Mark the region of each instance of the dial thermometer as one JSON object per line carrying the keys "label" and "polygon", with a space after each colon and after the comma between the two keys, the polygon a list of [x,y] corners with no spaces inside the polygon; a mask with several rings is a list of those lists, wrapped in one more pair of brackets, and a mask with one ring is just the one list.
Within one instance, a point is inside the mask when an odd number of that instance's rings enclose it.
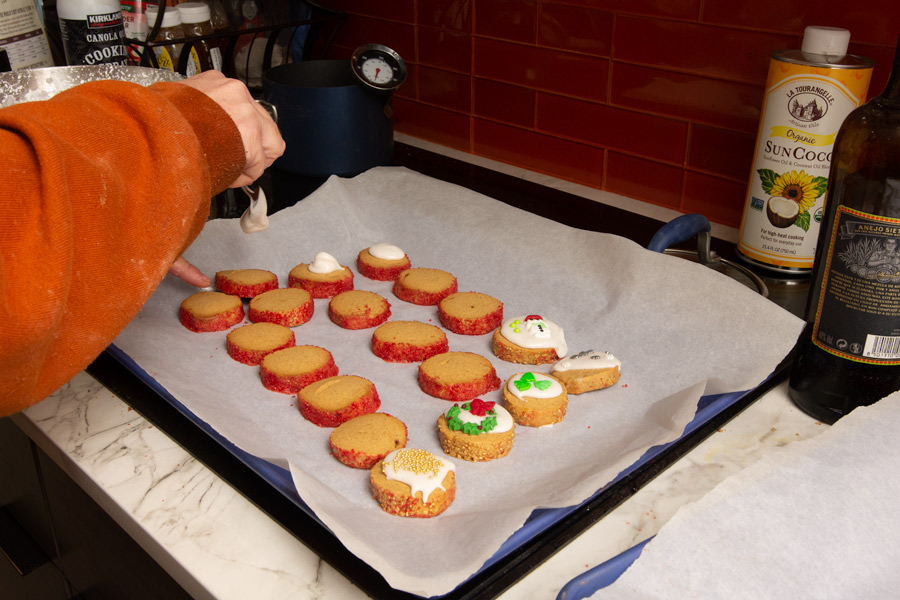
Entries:
{"label": "dial thermometer", "polygon": [[393,50],[383,45],[377,44],[369,44],[360,47],[355,50],[351,58],[351,65],[356,76],[366,85],[379,90],[394,90],[404,82],[407,74],[407,68],[403,59]]}

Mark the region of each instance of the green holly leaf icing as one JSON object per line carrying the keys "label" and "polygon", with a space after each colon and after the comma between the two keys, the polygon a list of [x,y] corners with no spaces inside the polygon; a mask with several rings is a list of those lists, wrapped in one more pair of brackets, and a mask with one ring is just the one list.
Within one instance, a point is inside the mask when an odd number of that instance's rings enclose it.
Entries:
{"label": "green holly leaf icing", "polygon": [[547,380],[539,380],[541,381],[536,381],[534,384],[536,388],[543,391],[544,390],[548,389],[552,384],[552,382]]}
{"label": "green holly leaf icing", "polygon": [[517,389],[521,392],[526,391],[531,388],[531,383],[522,379],[514,380],[514,384]]}

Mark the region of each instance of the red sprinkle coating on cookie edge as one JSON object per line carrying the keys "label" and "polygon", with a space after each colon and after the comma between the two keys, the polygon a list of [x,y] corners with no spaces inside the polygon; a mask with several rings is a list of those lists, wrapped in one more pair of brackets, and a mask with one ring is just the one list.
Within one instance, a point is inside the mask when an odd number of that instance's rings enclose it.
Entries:
{"label": "red sprinkle coating on cookie edge", "polygon": [[191,331],[199,333],[219,331],[223,331],[240,322],[244,316],[244,309],[242,304],[230,311],[224,312],[207,319],[201,319],[196,317],[191,313],[183,308],[180,309],[180,321],[182,325]]}

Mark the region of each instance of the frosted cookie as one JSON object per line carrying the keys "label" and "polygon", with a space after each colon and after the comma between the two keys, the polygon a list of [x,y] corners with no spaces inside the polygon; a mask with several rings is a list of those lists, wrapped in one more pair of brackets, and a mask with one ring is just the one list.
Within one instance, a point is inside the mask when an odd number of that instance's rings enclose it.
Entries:
{"label": "frosted cookie", "polygon": [[387,321],[391,314],[390,305],[386,299],[374,292],[362,290],[347,290],[339,293],[332,298],[328,306],[328,314],[331,321],[343,328],[353,330],[375,327]]}
{"label": "frosted cookie", "polygon": [[277,276],[270,271],[258,269],[219,270],[215,275],[215,288],[221,292],[245,298],[252,298],[261,293],[278,288]]}
{"label": "frosted cookie", "polygon": [[295,337],[293,331],[286,327],[271,323],[255,323],[236,328],[226,335],[226,352],[236,361],[250,365],[258,365],[266,355],[280,349],[295,345]]}
{"label": "frosted cookie", "polygon": [[180,321],[184,327],[194,332],[208,332],[225,330],[240,322],[244,316],[244,308],[240,297],[212,291],[204,291],[193,294],[181,302],[179,313]]}
{"label": "frosted cookie", "polygon": [[387,362],[404,363],[419,362],[441,353],[447,352],[449,348],[447,337],[441,329],[433,325],[415,321],[390,321],[380,326],[373,332],[372,341],[372,352]]}
{"label": "frosted cookie", "polygon": [[370,483],[373,496],[385,512],[394,515],[406,517],[427,518],[436,516],[446,510],[454,500],[456,491],[455,474],[455,465],[424,450],[403,448],[392,452],[370,469]]}
{"label": "frosted cookie", "polygon": [[291,327],[298,326],[307,322],[311,319],[314,311],[314,304],[311,294],[306,290],[299,288],[283,288],[264,292],[252,298],[249,303],[248,317],[251,322],[269,322]]}
{"label": "frosted cookie", "polygon": [[402,249],[390,244],[379,243],[360,251],[357,260],[357,267],[361,275],[370,279],[381,281],[394,281],[403,270],[409,269],[411,264],[409,259]]}
{"label": "frosted cookie", "polygon": [[322,347],[307,345],[302,345],[281,349],[267,354],[260,363],[260,377],[264,387],[272,391],[288,394],[295,394],[308,385],[325,378],[337,375],[339,371],[330,352]]}
{"label": "frosted cookie", "polygon": [[621,362],[610,353],[588,350],[563,359],[554,364],[552,368],[552,375],[561,381],[569,394],[578,394],[611,386],[617,382],[620,376]]}
{"label": "frosted cookie", "polygon": [[466,352],[445,352],[429,358],[420,364],[417,377],[420,388],[429,395],[455,402],[463,402],[499,388],[500,381],[493,366],[489,360],[477,354]]}
{"label": "frosted cookie", "polygon": [[539,427],[560,422],[564,419],[567,410],[568,398],[566,390],[562,383],[552,376],[533,372],[524,372],[515,375],[509,379],[503,390],[502,396],[504,407],[509,411],[516,423],[530,427]]}
{"label": "frosted cookie", "polygon": [[297,287],[305,289],[310,292],[313,298],[329,298],[341,292],[353,289],[353,273],[348,267],[340,265],[333,256],[325,252],[318,252],[315,257],[313,262],[308,264],[302,263],[292,269],[289,274],[289,287]]}
{"label": "frosted cookie", "polygon": [[394,416],[384,413],[372,413],[355,417],[337,426],[328,438],[332,455],[345,465],[355,468],[370,469],[379,461],[392,451],[405,447],[407,439],[407,426]]}
{"label": "frosted cookie", "polygon": [[300,413],[304,418],[320,427],[335,427],[356,416],[376,412],[381,403],[374,384],[365,378],[352,375],[338,375],[315,382],[301,389],[298,395]]}
{"label": "frosted cookie", "polygon": [[451,456],[472,462],[481,462],[507,456],[512,447],[515,434],[515,421],[506,409],[492,401],[486,402],[477,398],[467,402],[454,405],[438,418],[437,425],[438,435],[443,451]]}
{"label": "frosted cookie", "polygon": [[403,271],[398,275],[393,287],[393,292],[399,299],[418,305],[436,305],[445,297],[457,291],[457,279],[451,274],[442,270],[427,268],[411,268]]}
{"label": "frosted cookie", "polygon": [[442,299],[438,305],[438,316],[443,326],[454,333],[466,335],[480,335],[488,333],[501,326],[503,313],[503,303],[490,296],[476,292],[456,292]]}
{"label": "frosted cookie", "polygon": [[544,319],[539,315],[530,315],[523,317],[517,317],[504,321],[501,327],[494,332],[492,339],[492,351],[500,359],[510,362],[536,365],[555,362],[568,354],[563,329],[554,323]]}

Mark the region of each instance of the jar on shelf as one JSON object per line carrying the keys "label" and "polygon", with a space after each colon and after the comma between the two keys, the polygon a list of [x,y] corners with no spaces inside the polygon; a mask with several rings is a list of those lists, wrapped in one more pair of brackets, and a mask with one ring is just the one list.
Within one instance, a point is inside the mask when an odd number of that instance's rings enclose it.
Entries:
{"label": "jar on shelf", "polygon": [[216,39],[202,39],[214,33],[214,28],[211,21],[211,13],[209,5],[203,2],[185,2],[178,5],[182,20],[182,26],[185,38],[193,42],[190,46],[190,55],[187,62],[186,75],[191,76],[204,71],[213,70],[222,71],[222,54]]}
{"label": "jar on shelf", "polygon": [[[162,15],[162,22],[159,32],[151,42],[158,43],[185,38],[181,13],[177,7],[167,6]],[[163,44],[152,47],[159,68],[177,72],[182,44]],[[159,17],[159,8],[155,5],[146,5],[145,12],[149,31],[152,31]]]}

